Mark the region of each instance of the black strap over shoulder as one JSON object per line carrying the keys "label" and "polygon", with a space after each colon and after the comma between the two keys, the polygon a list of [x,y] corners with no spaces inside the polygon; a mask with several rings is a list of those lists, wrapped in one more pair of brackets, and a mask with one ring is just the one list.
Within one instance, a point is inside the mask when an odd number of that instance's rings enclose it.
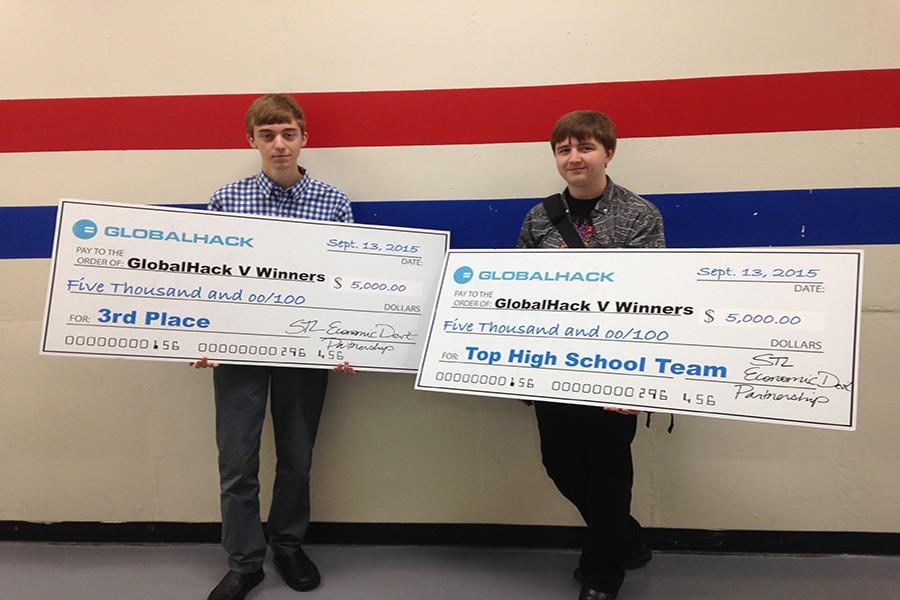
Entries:
{"label": "black strap over shoulder", "polygon": [[570,248],[584,248],[585,246],[583,241],[575,229],[574,225],[569,217],[561,195],[558,193],[547,197],[543,201],[543,205],[552,225],[558,230],[566,244]]}

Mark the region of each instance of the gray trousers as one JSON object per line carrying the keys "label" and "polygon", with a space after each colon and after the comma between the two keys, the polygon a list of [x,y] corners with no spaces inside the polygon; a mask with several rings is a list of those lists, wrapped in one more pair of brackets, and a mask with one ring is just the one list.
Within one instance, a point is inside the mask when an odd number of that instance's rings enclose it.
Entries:
{"label": "gray trousers", "polygon": [[267,401],[271,395],[270,409],[272,416],[277,460],[273,496],[266,529],[273,552],[283,555],[295,551],[304,539],[310,520],[309,475],[312,454],[327,384],[328,370],[235,365],[221,365],[214,369],[214,381],[222,527],[222,544],[228,556],[229,569],[246,573],[261,568],[266,552],[266,537],[261,523],[259,501],[259,448]]}

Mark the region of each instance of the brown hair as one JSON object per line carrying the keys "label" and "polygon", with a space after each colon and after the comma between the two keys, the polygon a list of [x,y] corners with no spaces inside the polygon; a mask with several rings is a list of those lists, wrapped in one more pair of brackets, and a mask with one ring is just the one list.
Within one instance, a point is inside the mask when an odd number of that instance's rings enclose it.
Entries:
{"label": "brown hair", "polygon": [[586,110],[577,110],[566,114],[559,118],[553,129],[551,137],[551,148],[555,151],[557,145],[566,140],[572,138],[579,141],[594,139],[603,145],[605,149],[611,151],[616,149],[616,127],[612,120],[604,114],[596,111]]}
{"label": "brown hair", "polygon": [[253,101],[247,111],[245,120],[248,136],[252,137],[255,126],[288,123],[292,120],[296,121],[301,131],[305,133],[306,125],[304,113],[298,104],[291,96],[284,94],[266,94]]}

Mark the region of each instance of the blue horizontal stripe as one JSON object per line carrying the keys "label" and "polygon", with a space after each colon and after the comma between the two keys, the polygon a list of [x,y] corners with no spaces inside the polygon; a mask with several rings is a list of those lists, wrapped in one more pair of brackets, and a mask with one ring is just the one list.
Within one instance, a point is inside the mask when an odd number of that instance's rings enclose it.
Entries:
{"label": "blue horizontal stripe", "polygon": [[[676,248],[756,247],[773,246],[882,244],[900,243],[900,187],[885,188],[860,188],[647,195],[660,209],[664,217],[668,246]],[[450,230],[452,248],[507,248],[514,245],[523,216],[540,198],[518,198],[493,200],[386,201],[354,203],[353,208],[356,221],[361,223],[420,228]],[[0,259],[45,258],[50,256],[56,213],[56,206],[0,207]],[[205,205],[175,205],[187,208],[205,208]]]}

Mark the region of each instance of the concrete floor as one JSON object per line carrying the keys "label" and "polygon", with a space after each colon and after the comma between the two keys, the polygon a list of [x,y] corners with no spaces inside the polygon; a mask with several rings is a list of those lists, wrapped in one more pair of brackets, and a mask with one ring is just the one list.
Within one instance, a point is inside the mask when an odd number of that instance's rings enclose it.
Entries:
{"label": "concrete floor", "polygon": [[[579,588],[570,575],[578,559],[575,551],[471,547],[373,546],[310,545],[305,548],[323,573],[323,586],[302,595],[285,586],[269,562],[266,566],[266,580],[249,595],[247,600],[522,600],[576,600]],[[0,547],[0,600],[107,600],[203,600],[226,570],[221,548],[213,545],[97,545],[1,542]],[[658,553],[647,567],[629,573],[619,596],[621,600],[675,599],[770,600],[846,599],[851,600],[900,600],[900,557],[748,555],[718,555]]]}

